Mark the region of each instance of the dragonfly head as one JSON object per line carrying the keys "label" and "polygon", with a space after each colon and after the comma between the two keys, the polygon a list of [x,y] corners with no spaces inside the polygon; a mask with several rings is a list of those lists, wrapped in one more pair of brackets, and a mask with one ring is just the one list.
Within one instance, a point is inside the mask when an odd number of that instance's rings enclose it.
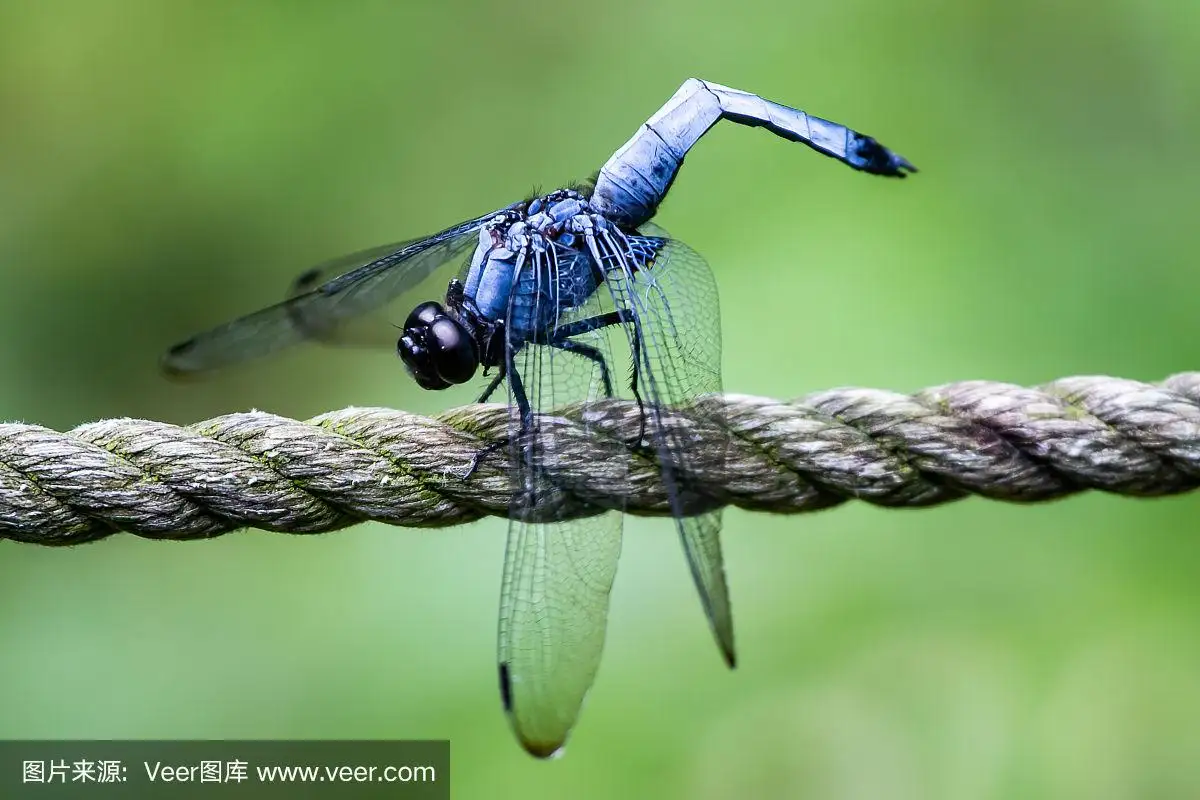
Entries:
{"label": "dragonfly head", "polygon": [[464,383],[472,378],[479,364],[478,347],[473,337],[461,323],[449,315],[441,304],[432,301],[419,304],[409,315],[404,326],[404,332],[397,344],[397,350],[407,370],[422,388],[436,390],[446,389],[453,385]]}

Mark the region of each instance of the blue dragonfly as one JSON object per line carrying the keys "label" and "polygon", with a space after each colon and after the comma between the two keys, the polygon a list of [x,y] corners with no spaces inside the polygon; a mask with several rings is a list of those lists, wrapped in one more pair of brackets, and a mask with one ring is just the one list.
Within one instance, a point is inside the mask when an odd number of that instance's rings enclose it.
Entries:
{"label": "blue dragonfly", "polygon": [[[690,465],[698,458],[687,430],[669,421],[666,412],[721,390],[719,309],[714,279],[701,255],[650,222],[692,146],[721,119],[766,129],[870,174],[899,177],[916,170],[908,161],[862,133],[755,95],[702,80],[689,79],[587,183],[516,202],[429,236],[356,253],[301,274],[287,300],[188,339],[167,351],[162,367],[173,374],[202,372],[265,355],[303,341],[337,343],[351,321],[384,309],[441,269],[457,269],[441,301],[421,302],[408,314],[396,347],[404,365],[421,388],[444,390],[494,371],[478,399],[487,402],[502,384],[507,390],[513,494],[500,600],[498,664],[501,700],[519,742],[534,756],[547,757],[561,751],[596,675],[606,632],[609,598],[622,542],[622,515],[619,507],[582,519],[555,519],[548,502],[556,490],[542,466],[560,457],[558,439],[543,427],[553,410],[571,402],[603,408],[605,399],[631,395],[639,414],[640,447],[659,463],[663,488],[705,613],[725,663],[736,664],[732,617],[720,540],[721,511],[683,514]],[[602,429],[612,421],[601,412],[583,416],[584,425]],[[613,377],[619,363],[628,371],[628,386]],[[469,480],[486,451],[463,474]]]}

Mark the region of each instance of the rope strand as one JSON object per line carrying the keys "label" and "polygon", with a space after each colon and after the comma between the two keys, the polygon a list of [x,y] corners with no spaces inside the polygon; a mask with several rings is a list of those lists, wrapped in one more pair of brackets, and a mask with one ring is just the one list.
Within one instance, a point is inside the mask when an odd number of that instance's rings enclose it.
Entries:
{"label": "rope strand", "polygon": [[[813,511],[856,499],[886,507],[924,507],[974,495],[1010,502],[1046,501],[1089,489],[1141,497],[1182,493],[1200,486],[1200,372],[1178,374],[1157,385],[1110,377],[1070,377],[1036,388],[984,381],[958,382],[911,394],[843,387],[787,402],[736,394],[701,398],[693,409],[669,415],[668,423],[690,426],[688,512],[723,506],[778,513]],[[505,438],[510,415],[504,406],[474,404],[430,418],[382,408],[346,408],[303,422],[261,412],[229,414],[185,427],[134,419],[107,419],[60,433],[34,424],[0,423],[0,538],[43,545],[72,545],[126,531],[154,539],[206,539],[247,526],[295,534],[334,531],[369,519],[408,527],[443,527],[509,513],[512,496],[508,448],[497,446],[468,479],[463,478],[479,450]],[[614,507],[645,516],[671,513],[651,448],[638,446],[638,409],[631,401],[611,401],[590,407],[568,406],[541,420],[538,436],[555,436],[555,463],[544,465],[556,488],[537,504],[545,521],[590,515]]]}

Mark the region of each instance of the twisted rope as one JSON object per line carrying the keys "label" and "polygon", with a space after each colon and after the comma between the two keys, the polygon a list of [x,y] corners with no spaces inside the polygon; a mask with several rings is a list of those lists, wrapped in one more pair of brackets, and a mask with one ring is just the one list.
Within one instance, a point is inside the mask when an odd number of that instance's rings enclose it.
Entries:
{"label": "twisted rope", "polygon": [[[1157,385],[1109,377],[1071,377],[1036,388],[981,381],[953,383],[908,395],[873,389],[839,388],[787,402],[742,395],[708,396],[667,420],[689,436],[687,512],[729,505],[751,510],[791,513],[827,508],[853,498],[886,507],[924,507],[973,494],[1014,503],[1051,500],[1088,489],[1133,496],[1174,495],[1200,486],[1200,372],[1178,374]],[[506,407],[476,404],[428,418],[384,408],[346,408],[302,422],[258,411],[226,415],[185,427],[134,419],[103,420],[60,433],[34,424],[0,423],[0,538],[45,545],[75,545],[123,531],[154,539],[205,539],[247,526],[291,533],[330,532],[368,519],[413,527],[444,527],[492,515],[507,516],[513,500],[508,448],[496,448],[468,479],[463,477],[479,450],[504,439],[509,419]],[[542,419],[538,435],[555,437],[555,460],[544,465],[556,487],[539,499],[529,518],[553,520],[593,514],[615,506],[645,516],[671,513],[653,451],[640,445],[637,407],[622,400],[599,406],[567,406]]]}

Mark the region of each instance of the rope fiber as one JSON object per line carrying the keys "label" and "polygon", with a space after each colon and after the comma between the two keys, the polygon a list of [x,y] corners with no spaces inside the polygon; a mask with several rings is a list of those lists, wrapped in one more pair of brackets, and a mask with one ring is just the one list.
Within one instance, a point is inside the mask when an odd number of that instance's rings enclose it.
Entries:
{"label": "rope fiber", "polygon": [[[779,513],[811,512],[855,499],[885,507],[924,507],[974,495],[1010,502],[1048,501],[1089,489],[1142,498],[1182,493],[1200,486],[1200,371],[1152,384],[1110,377],[1069,377],[1035,388],[985,381],[957,382],[908,395],[875,389],[840,388],[786,402],[745,395],[704,396],[688,411],[671,412],[667,424],[684,426],[690,442],[683,509],[689,514],[721,506]],[[346,408],[302,422],[262,412],[233,413],[184,427],[137,419],[114,419],[85,424],[63,434],[31,423],[0,423],[0,539],[55,546],[92,542],[123,530],[152,539],[206,539],[248,526],[294,534],[328,532],[369,520],[411,527],[442,527],[510,513],[514,496],[509,447],[495,446],[465,478],[481,449],[504,442],[510,415],[503,405],[472,405],[429,418],[383,408]],[[554,482],[526,518],[553,521],[619,508],[641,516],[671,514],[654,451],[639,441],[639,415],[634,403],[614,400],[585,408],[570,405],[540,419],[537,435],[555,438],[555,459],[542,465]]]}

